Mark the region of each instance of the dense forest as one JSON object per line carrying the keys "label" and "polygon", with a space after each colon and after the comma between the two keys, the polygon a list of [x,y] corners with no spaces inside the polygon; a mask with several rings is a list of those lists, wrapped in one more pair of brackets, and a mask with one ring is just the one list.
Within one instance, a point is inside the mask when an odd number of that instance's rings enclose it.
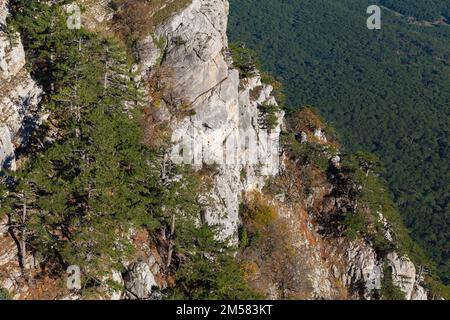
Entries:
{"label": "dense forest", "polygon": [[[378,1],[382,6],[382,30],[367,30],[367,6],[375,3],[362,0],[323,1],[263,0],[232,0],[229,33],[232,41],[243,41],[260,55],[263,68],[276,75],[285,86],[288,111],[304,105],[312,105],[318,108],[327,121],[335,127],[349,153],[361,150],[377,154],[383,161],[386,168],[385,176],[405,222],[414,237],[437,263],[443,280],[449,284],[450,264],[449,259],[450,229],[449,225],[450,169],[449,137],[450,85],[450,27],[444,23],[450,9],[450,0],[420,1]],[[439,24],[432,23],[441,20]]]}
{"label": "dense forest", "polygon": [[450,8],[448,0],[428,0],[424,1],[410,0],[404,0],[400,1],[396,0],[379,0],[378,2],[382,5],[399,13],[406,16],[416,18],[414,19],[425,21],[436,21],[442,18],[449,20],[450,18]]}

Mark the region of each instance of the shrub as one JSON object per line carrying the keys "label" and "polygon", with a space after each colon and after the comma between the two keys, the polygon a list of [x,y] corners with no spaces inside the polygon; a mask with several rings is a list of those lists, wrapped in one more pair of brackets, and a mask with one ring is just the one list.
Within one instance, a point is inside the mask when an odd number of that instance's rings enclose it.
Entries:
{"label": "shrub", "polygon": [[284,143],[290,151],[290,155],[300,164],[307,165],[313,165],[320,169],[320,170],[324,172],[328,169],[329,165],[329,159],[333,151],[326,146],[316,143],[308,143],[302,144],[297,141],[293,135],[289,135],[291,136],[286,136]]}
{"label": "shrub", "polygon": [[265,201],[260,193],[255,193],[251,195],[251,200],[241,206],[241,214],[243,219],[246,223],[256,227],[258,230],[268,225],[274,221],[278,217],[276,209]]}
{"label": "shrub", "polygon": [[343,221],[345,228],[344,235],[349,238],[353,240],[364,234],[367,230],[367,220],[365,216],[361,213],[357,212],[350,212],[345,216],[344,223]]}
{"label": "shrub", "polygon": [[123,0],[114,2],[117,9],[114,18],[116,29],[117,32],[123,36],[129,43],[133,43],[143,36],[147,31],[148,33],[152,23],[150,17],[152,6],[145,0]]}
{"label": "shrub", "polygon": [[376,155],[369,153],[360,151],[350,156],[347,162],[354,167],[357,166],[361,170],[365,172],[367,177],[370,173],[379,174],[383,172],[383,166],[381,161]]}
{"label": "shrub", "polygon": [[277,102],[280,106],[285,106],[286,104],[286,97],[284,93],[284,88],[282,82],[278,81],[275,77],[268,73],[262,71],[261,76],[261,81],[263,84],[270,85],[274,88],[272,93],[275,98]]}
{"label": "shrub", "polygon": [[290,123],[290,127],[293,131],[297,133],[302,132],[307,132],[305,133],[312,132],[319,128],[326,128],[325,122],[319,115],[317,111],[311,107],[307,106],[303,107],[291,117]]}
{"label": "shrub", "polygon": [[444,285],[438,277],[436,276],[426,275],[425,280],[427,287],[430,291],[430,294],[429,299],[436,299],[438,300],[444,298],[442,299],[449,300],[450,298],[450,286],[448,285]]}
{"label": "shrub", "polygon": [[240,172],[240,180],[241,182],[245,182],[247,179],[247,170],[244,168],[242,168]]}
{"label": "shrub", "polygon": [[257,277],[259,273],[259,268],[257,264],[255,262],[251,261],[246,261],[241,264],[241,268],[243,272],[244,276],[244,278],[246,281],[250,281]]}
{"label": "shrub", "polygon": [[6,289],[2,288],[0,288],[0,300],[11,300],[12,298],[10,294]]}
{"label": "shrub", "polygon": [[240,228],[239,231],[239,244],[240,248],[245,248],[250,244],[247,230],[244,228]]}
{"label": "shrub", "polygon": [[306,133],[309,136],[313,135],[314,131],[317,129],[321,129],[325,130],[328,142],[326,143],[336,148],[340,148],[339,140],[336,132],[334,128],[328,124],[326,122],[320,115],[318,111],[314,108],[310,106],[303,106],[290,117],[288,124],[290,131],[296,134],[300,134],[302,132]]}
{"label": "shrub", "polygon": [[278,114],[276,113],[280,112],[280,107],[276,105],[268,103],[264,103],[266,104],[259,105],[258,108],[259,109],[261,118],[260,119],[260,123],[267,129],[272,130],[276,128],[278,124]]}
{"label": "shrub", "polygon": [[[191,0],[176,0],[172,1],[162,0],[154,0],[150,1],[146,0],[115,0],[111,2],[111,6],[116,12],[114,18],[114,26],[116,27],[116,31],[125,39],[128,45],[132,47],[138,41],[150,33],[157,26],[175,12],[176,12],[187,6]],[[155,43],[160,47],[160,43]]]}
{"label": "shrub", "polygon": [[259,62],[256,54],[252,49],[246,48],[244,44],[240,44],[232,43],[229,47],[233,61],[233,65],[238,69],[241,78],[249,78],[255,74],[259,66]]}

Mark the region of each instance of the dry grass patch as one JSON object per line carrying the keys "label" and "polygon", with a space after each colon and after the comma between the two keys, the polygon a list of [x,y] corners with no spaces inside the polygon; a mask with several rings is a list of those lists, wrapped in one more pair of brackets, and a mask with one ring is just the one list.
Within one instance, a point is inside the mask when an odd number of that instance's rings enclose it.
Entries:
{"label": "dry grass patch", "polygon": [[113,22],[116,31],[128,44],[133,45],[138,41],[152,32],[154,28],[170,17],[174,13],[178,12],[190,4],[192,0],[113,0],[111,5],[115,12]]}

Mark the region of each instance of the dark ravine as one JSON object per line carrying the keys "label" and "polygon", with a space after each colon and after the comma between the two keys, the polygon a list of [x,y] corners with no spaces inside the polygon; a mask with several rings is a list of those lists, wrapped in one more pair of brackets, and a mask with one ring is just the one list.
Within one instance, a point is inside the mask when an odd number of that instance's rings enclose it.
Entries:
{"label": "dark ravine", "polygon": [[[138,81],[151,83],[158,76],[158,87],[149,87],[148,97],[156,123],[165,123],[171,130],[172,152],[164,160],[163,171],[169,161],[176,162],[181,142],[202,143],[198,138],[207,139],[214,160],[220,159],[224,151],[224,141],[232,137],[241,142],[241,133],[250,131],[257,139],[256,149],[261,158],[270,157],[275,149],[277,156],[273,161],[227,165],[217,164],[205,183],[209,186],[198,196],[203,208],[198,215],[199,221],[219,227],[219,238],[228,240],[231,245],[241,245],[236,258],[240,261],[250,287],[268,299],[382,299],[382,286],[389,278],[389,284],[400,289],[406,299],[427,299],[431,295],[418,266],[396,247],[396,236],[382,212],[372,213],[377,218],[372,223],[384,225],[382,237],[395,248],[382,255],[369,237],[348,237],[339,223],[333,223],[351,212],[357,212],[358,201],[348,194],[362,187],[355,182],[342,183],[346,178],[338,145],[324,123],[307,112],[299,115],[298,122],[284,119],[283,111],[277,112],[277,125],[267,135],[258,120],[261,116],[258,107],[266,103],[276,105],[272,85],[263,83],[258,72],[245,79],[241,78],[228,53],[227,24],[229,6],[226,0],[193,0],[187,7],[173,14],[137,43],[139,60],[135,67],[139,72]],[[14,148],[20,146],[20,135],[25,118],[37,108],[41,91],[24,68],[25,56],[20,42],[12,45],[4,31],[0,31],[0,90],[6,90],[0,103],[1,116],[13,114],[0,119],[0,163],[15,170]],[[166,258],[171,250],[170,235],[142,233],[134,243],[140,253],[139,259],[128,262],[123,272],[113,271],[103,280],[105,288],[101,299],[159,299],[165,297],[157,288],[177,286],[168,273]],[[37,278],[32,281],[25,281],[19,265],[17,246],[8,231],[8,222],[5,218],[0,226],[0,287],[6,289],[14,299],[44,298],[47,290],[57,287],[57,280],[47,281]],[[327,168],[300,159],[294,151],[294,145],[300,148],[311,145],[319,148]],[[114,23],[106,1],[97,2],[98,21]],[[83,296],[59,288],[52,299],[79,299]],[[272,218],[260,224],[249,218],[254,212],[268,211]],[[261,233],[260,241],[243,243],[243,229],[247,235]],[[108,290],[107,277],[122,285],[123,289]],[[25,264],[39,268],[33,254],[29,252]],[[0,22],[5,25],[6,5],[3,1],[0,10]],[[179,112],[187,105],[190,112]],[[306,126],[295,125],[309,120]],[[202,158],[204,150],[200,149],[198,156]],[[343,185],[350,189],[343,193]]]}

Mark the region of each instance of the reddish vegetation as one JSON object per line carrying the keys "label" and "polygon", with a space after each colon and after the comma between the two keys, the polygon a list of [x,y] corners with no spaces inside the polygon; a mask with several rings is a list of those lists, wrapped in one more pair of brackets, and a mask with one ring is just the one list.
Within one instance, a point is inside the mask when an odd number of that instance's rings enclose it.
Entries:
{"label": "reddish vegetation", "polygon": [[[8,279],[12,280],[16,289],[15,292],[20,300],[51,300],[60,299],[69,295],[69,293],[66,289],[63,280],[48,273],[44,265],[32,267],[27,264],[26,268],[23,271],[19,265],[19,259],[18,258],[13,260],[6,264],[1,266],[0,271],[0,281],[4,281]],[[10,236],[0,235],[0,256],[6,254],[17,253],[16,246]],[[21,276],[22,272],[26,274],[26,276]]]}
{"label": "reddish vegetation", "polygon": [[115,19],[116,31],[120,34],[126,39],[136,39],[140,37],[145,33],[148,32],[151,11],[153,8],[149,1],[145,0],[122,0],[119,9],[115,15]]}
{"label": "reddish vegetation", "polygon": [[326,135],[328,140],[327,144],[336,148],[340,148],[340,144],[331,127],[325,123],[325,122],[312,107],[303,107],[291,117],[290,117],[288,125],[291,131],[297,133],[303,132],[307,134],[308,138],[315,142],[314,133],[315,129],[320,129],[325,130]]}
{"label": "reddish vegetation", "polygon": [[306,240],[310,246],[315,246],[319,243],[318,242],[316,238],[318,236],[314,234],[308,227],[308,215],[305,209],[301,207],[300,207],[295,211],[298,215],[299,223],[299,231],[303,236]]}
{"label": "reddish vegetation", "polygon": [[142,120],[142,126],[144,130],[143,137],[144,141],[143,142],[144,144],[152,149],[157,149],[162,146],[169,138],[169,130],[166,124],[158,121],[157,116],[158,109],[154,107],[146,107],[144,110],[144,117]]}
{"label": "reddish vegetation", "polygon": [[314,132],[315,129],[320,128],[324,128],[326,127],[325,123],[321,120],[313,109],[309,107],[304,107],[294,114],[290,121],[290,125],[293,132]]}
{"label": "reddish vegetation", "polygon": [[[243,269],[252,288],[261,293],[272,298],[295,298],[300,299],[320,298],[309,276],[321,271],[321,283],[328,279],[331,285],[327,298],[340,299],[350,299],[347,289],[340,278],[335,278],[333,270],[337,270],[338,274],[345,273],[346,267],[342,260],[343,252],[338,252],[339,242],[343,239],[338,235],[328,236],[327,222],[335,213],[336,207],[333,181],[328,180],[327,171],[312,162],[304,162],[287,148],[284,160],[284,169],[279,176],[272,180],[264,190],[264,194],[252,197],[276,210],[275,219],[260,229],[261,237],[243,249],[240,258],[243,262]],[[288,125],[296,140],[301,132],[307,133],[309,143],[318,143],[335,148],[339,146],[337,139],[327,132],[327,127],[311,108],[303,108],[292,119]],[[326,130],[327,142],[316,140],[313,134],[318,129]],[[244,212],[243,219],[243,227],[251,232],[255,227],[254,223],[249,225],[248,213]],[[246,207],[255,211],[255,205]],[[345,199],[340,200],[345,205]]]}

